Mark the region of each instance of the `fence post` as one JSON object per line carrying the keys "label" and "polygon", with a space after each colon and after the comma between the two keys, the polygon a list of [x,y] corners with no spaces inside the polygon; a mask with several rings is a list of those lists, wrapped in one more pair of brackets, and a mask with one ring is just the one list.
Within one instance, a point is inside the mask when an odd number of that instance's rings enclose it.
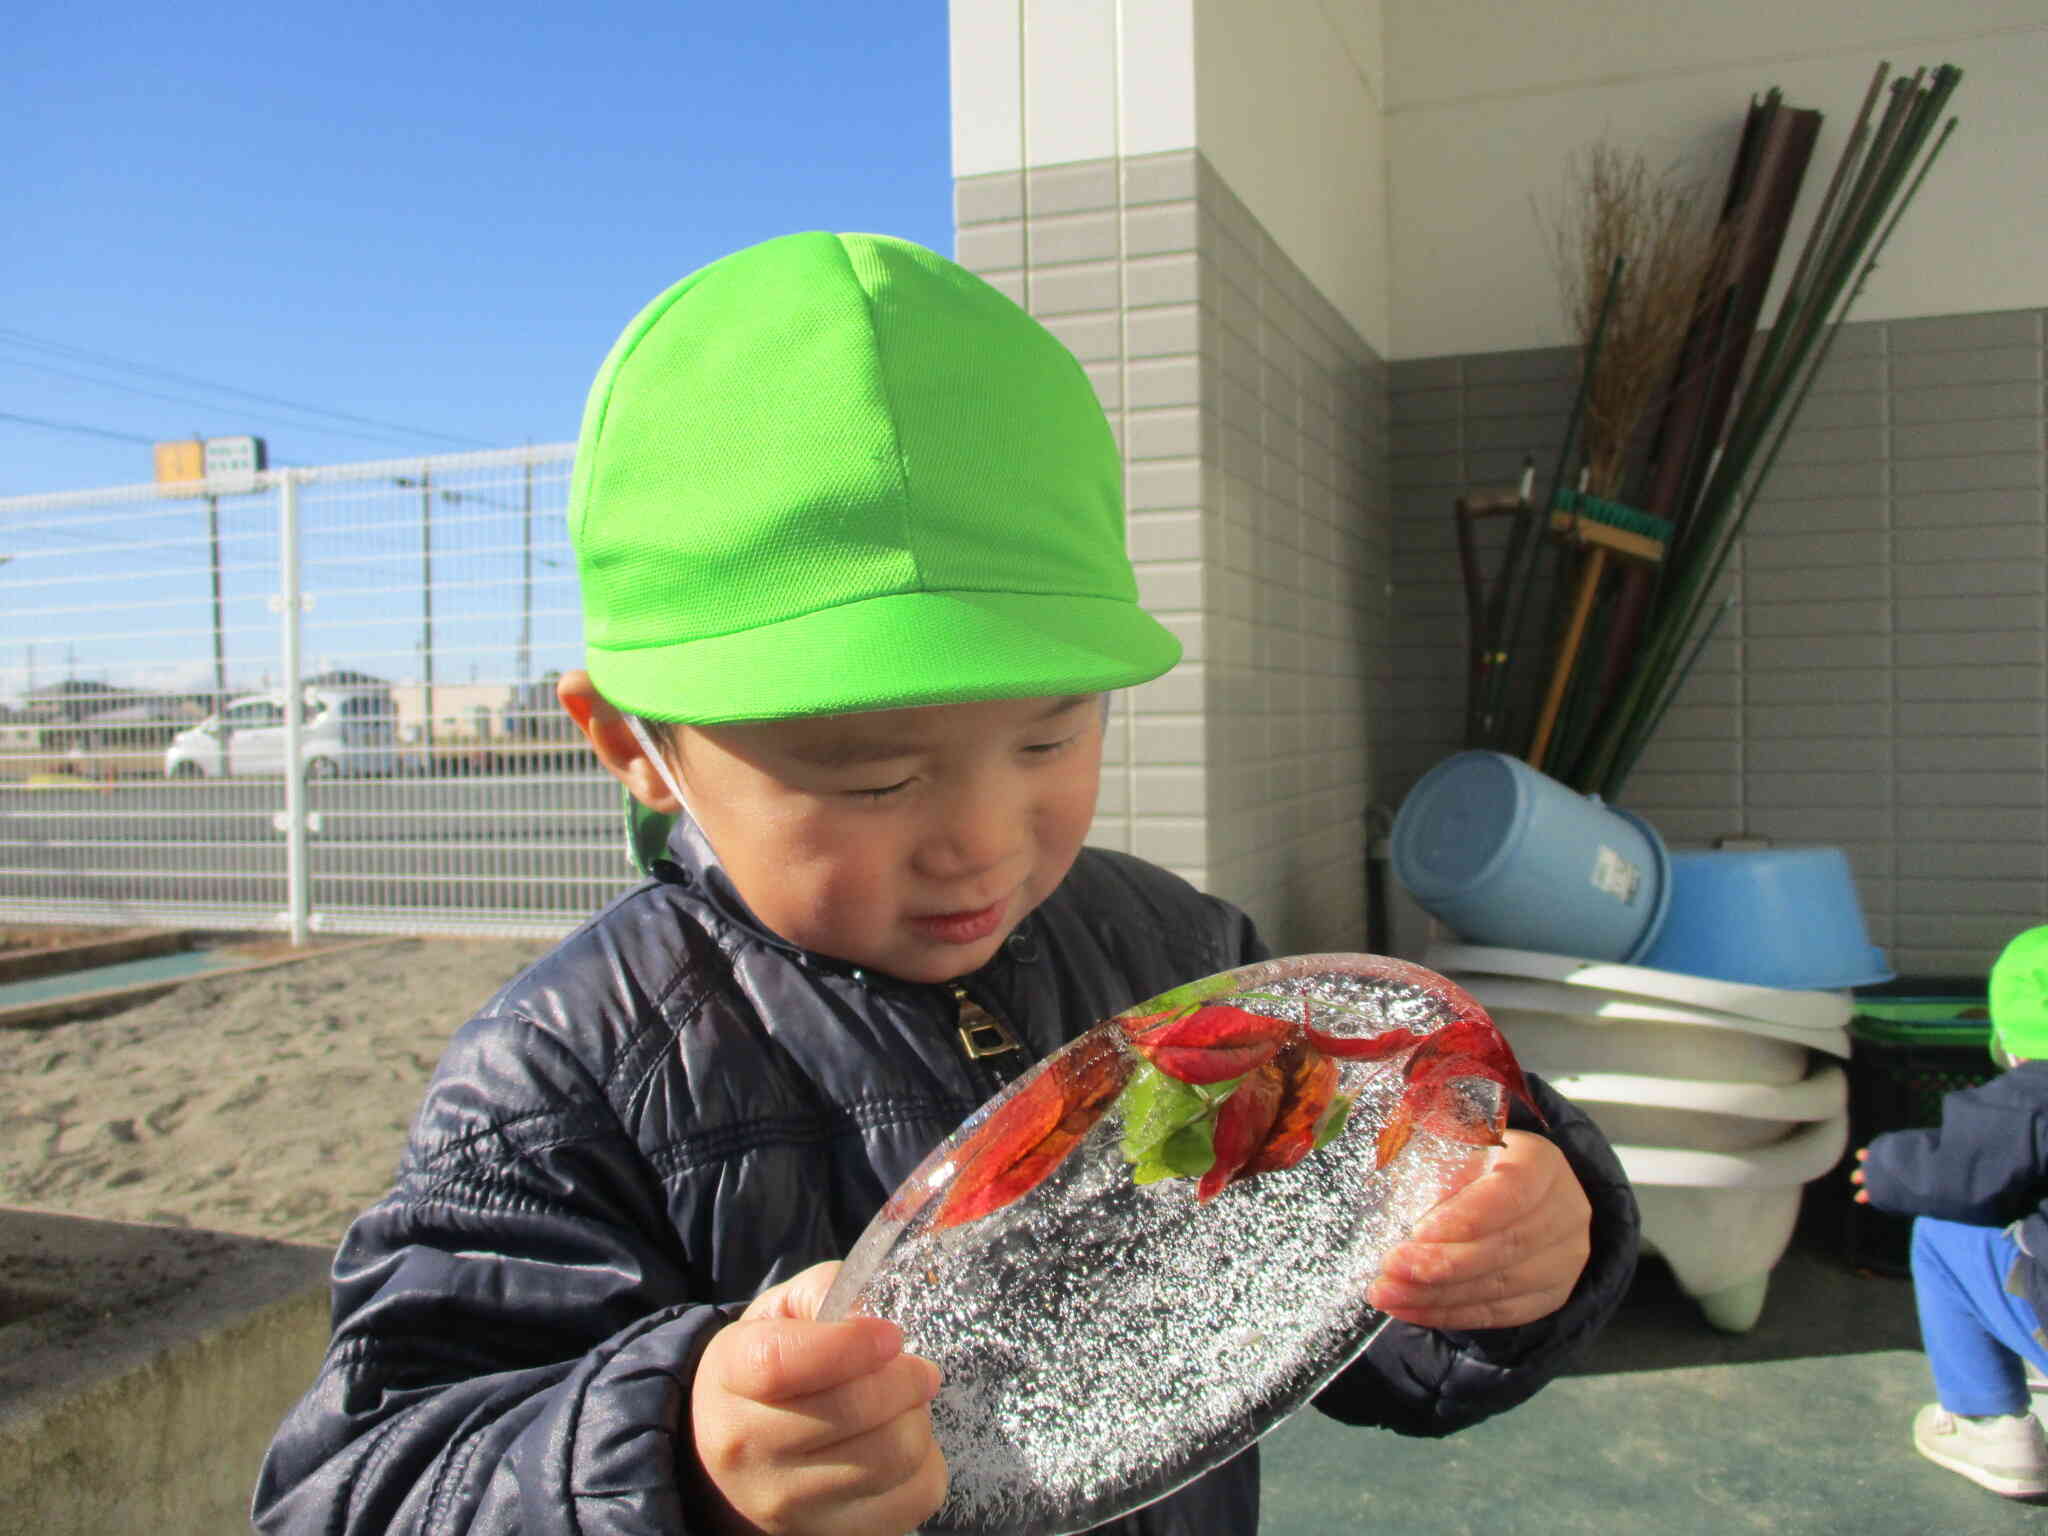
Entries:
{"label": "fence post", "polygon": [[310,924],[310,887],[307,840],[306,779],[302,758],[304,709],[301,648],[303,611],[298,513],[298,477],[292,469],[285,469],[279,483],[281,605],[283,614],[282,667],[285,683],[285,829],[287,844],[287,917],[292,945],[303,946],[308,940]]}

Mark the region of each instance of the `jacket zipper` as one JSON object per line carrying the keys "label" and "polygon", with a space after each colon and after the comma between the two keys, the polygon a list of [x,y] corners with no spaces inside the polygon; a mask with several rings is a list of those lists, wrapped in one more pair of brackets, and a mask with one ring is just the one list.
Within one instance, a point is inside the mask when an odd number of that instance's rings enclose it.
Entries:
{"label": "jacket zipper", "polygon": [[1019,1076],[1031,1061],[1027,1050],[1007,1021],[972,998],[962,983],[947,983],[957,1006],[956,1032],[962,1051],[968,1060],[972,1074],[983,1081],[983,1087],[992,1091]]}

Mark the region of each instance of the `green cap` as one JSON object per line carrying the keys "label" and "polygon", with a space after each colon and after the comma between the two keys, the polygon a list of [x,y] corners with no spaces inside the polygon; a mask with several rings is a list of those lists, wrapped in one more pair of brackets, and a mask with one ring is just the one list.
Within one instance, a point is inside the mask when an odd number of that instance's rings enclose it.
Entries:
{"label": "green cap", "polygon": [[1104,691],[1154,678],[1179,659],[1179,642],[1140,608],[1125,545],[1119,452],[1086,374],[1058,340],[993,287],[930,250],[885,236],[812,233],[789,235],[738,251],[682,279],[647,306],[616,342],[591,389],[583,420],[568,513],[584,604],[587,665],[595,686],[615,707],[653,719],[707,724],[987,699]]}
{"label": "green cap", "polygon": [[1989,973],[1988,1000],[1992,1024],[1994,1059],[2002,1048],[2008,1058],[2048,1059],[2048,926],[2038,926],[2018,934],[2005,947]]}

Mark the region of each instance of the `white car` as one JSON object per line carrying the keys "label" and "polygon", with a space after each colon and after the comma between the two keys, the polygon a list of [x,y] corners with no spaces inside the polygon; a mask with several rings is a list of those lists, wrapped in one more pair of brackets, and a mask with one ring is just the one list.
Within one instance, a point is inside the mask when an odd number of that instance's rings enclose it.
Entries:
{"label": "white car", "polygon": [[[173,739],[165,753],[164,772],[169,777],[283,776],[286,765],[284,693],[245,695]],[[330,778],[345,775],[388,775],[398,770],[394,733],[388,708],[373,696],[312,690],[305,697],[300,746],[301,767],[307,778]]]}

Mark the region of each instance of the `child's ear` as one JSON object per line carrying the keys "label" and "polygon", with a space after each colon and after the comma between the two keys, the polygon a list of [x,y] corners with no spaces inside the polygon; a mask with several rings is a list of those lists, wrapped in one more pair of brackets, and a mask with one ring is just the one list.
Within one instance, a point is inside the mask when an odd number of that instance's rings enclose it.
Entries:
{"label": "child's ear", "polygon": [[557,698],[590,744],[600,763],[639,801],[652,810],[672,816],[682,810],[620,712],[598,693],[584,669],[565,671],[557,685]]}

